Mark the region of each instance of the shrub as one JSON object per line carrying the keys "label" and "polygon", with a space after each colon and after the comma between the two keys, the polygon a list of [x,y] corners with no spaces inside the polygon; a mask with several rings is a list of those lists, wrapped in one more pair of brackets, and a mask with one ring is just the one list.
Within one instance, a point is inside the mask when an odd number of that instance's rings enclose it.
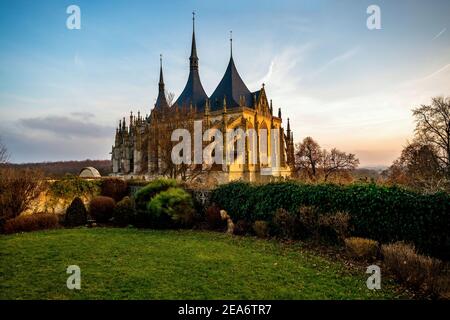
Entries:
{"label": "shrub", "polygon": [[76,198],[75,197],[68,208],[67,208],[64,219],[64,225],[68,227],[73,227],[77,226],[84,225],[87,223],[87,212],[84,204],[81,198],[77,197]]}
{"label": "shrub", "polygon": [[382,245],[381,250],[385,264],[392,273],[401,281],[416,289],[422,289],[428,292],[433,292],[442,270],[443,265],[440,260],[418,254],[414,246],[401,242],[397,242],[392,244]]}
{"label": "shrub", "polygon": [[274,234],[282,238],[289,239],[293,239],[297,238],[300,230],[300,223],[298,218],[290,213],[285,209],[279,208],[276,212],[274,216],[272,221],[273,229]]}
{"label": "shrub", "polygon": [[300,234],[302,238],[312,237],[316,239],[318,238],[318,224],[319,214],[317,208],[312,206],[301,206],[298,210],[299,215],[298,216],[300,227]]}
{"label": "shrub", "polygon": [[8,219],[16,217],[20,215],[24,211],[31,208],[33,202],[45,188],[45,182],[43,173],[41,171],[34,169],[18,169],[6,166],[4,167],[0,167],[0,224]]}
{"label": "shrub", "polygon": [[121,179],[115,178],[108,178],[101,181],[101,195],[113,198],[116,202],[118,202],[124,198],[127,194],[127,182]]}
{"label": "shrub", "polygon": [[377,255],[378,249],[378,242],[373,240],[357,237],[352,237],[344,239],[346,249],[348,254],[354,258],[360,259],[371,260],[375,259]]}
{"label": "shrub", "polygon": [[335,243],[342,243],[349,232],[349,225],[350,215],[347,213],[339,212],[334,214],[329,214],[319,215],[318,222],[320,233],[320,235],[327,239]]}
{"label": "shrub", "polygon": [[9,234],[21,232],[27,232],[41,230],[50,229],[54,229],[59,227],[58,216],[54,214],[42,213],[36,213],[38,214],[26,215],[22,215],[12,219],[7,220],[4,225],[3,229],[5,233]]}
{"label": "shrub", "polygon": [[252,232],[252,223],[246,220],[241,219],[237,221],[235,225],[234,232],[235,235],[244,235],[248,234]]}
{"label": "shrub", "polygon": [[154,180],[149,183],[144,187],[137,191],[135,195],[135,198],[137,209],[145,210],[148,202],[157,194],[170,188],[177,187],[177,181],[173,179],[161,179],[163,178]]}
{"label": "shrub", "polygon": [[118,226],[126,226],[131,224],[134,223],[135,213],[135,205],[133,200],[129,197],[125,197],[120,201],[119,201],[113,211],[113,223]]}
{"label": "shrub", "polygon": [[97,196],[90,201],[89,208],[89,212],[90,216],[98,222],[103,223],[107,222],[111,219],[113,215],[113,211],[115,207],[115,202],[113,198],[102,196]]}
{"label": "shrub", "polygon": [[269,225],[266,221],[258,220],[256,221],[255,221],[253,225],[253,229],[257,237],[262,238],[267,238],[269,235]]}
{"label": "shrub", "polygon": [[147,205],[147,213],[154,226],[161,227],[169,227],[173,226],[186,227],[192,225],[194,214],[192,196],[181,188],[169,188],[167,190],[160,192],[149,201]]}
{"label": "shrub", "polygon": [[223,221],[220,212],[220,208],[214,203],[206,209],[205,215],[205,219],[207,223],[209,229],[214,230],[222,229],[226,226],[226,221]]}
{"label": "shrub", "polygon": [[270,221],[278,208],[282,208],[292,213],[297,212],[299,207],[306,206],[315,206],[321,213],[334,212],[347,212],[351,217],[352,234],[376,240],[383,243],[399,241],[401,240],[414,243],[417,248],[424,252],[448,259],[450,259],[450,195],[445,193],[423,194],[407,190],[394,186],[384,186],[373,184],[336,185],[332,184],[306,184],[293,181],[287,181],[256,185],[240,182],[235,182],[218,186],[212,193],[211,199],[228,212],[232,212],[235,219],[245,219],[249,221],[263,220]]}
{"label": "shrub", "polygon": [[48,192],[53,198],[60,199],[65,199],[69,200],[78,197],[88,196],[93,195],[97,195],[100,190],[99,183],[100,185],[100,180],[91,180],[83,179],[77,176],[70,175],[66,175],[61,179],[54,182],[50,184]]}

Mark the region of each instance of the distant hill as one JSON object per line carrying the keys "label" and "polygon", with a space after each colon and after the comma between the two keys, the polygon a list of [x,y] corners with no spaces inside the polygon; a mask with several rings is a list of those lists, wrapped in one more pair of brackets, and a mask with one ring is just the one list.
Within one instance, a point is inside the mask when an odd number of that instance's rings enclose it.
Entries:
{"label": "distant hill", "polygon": [[13,164],[9,165],[20,168],[32,168],[41,169],[45,173],[47,177],[58,178],[68,174],[78,175],[82,168],[87,167],[94,167],[99,171],[102,176],[105,176],[112,172],[112,165],[111,160],[88,160],[76,161],[67,161],[47,162],[35,163]]}
{"label": "distant hill", "polygon": [[382,171],[388,167],[380,166],[377,166],[373,167],[364,167],[356,169],[352,171],[353,176],[356,180],[360,180],[364,181],[371,180],[377,181],[380,177]]}

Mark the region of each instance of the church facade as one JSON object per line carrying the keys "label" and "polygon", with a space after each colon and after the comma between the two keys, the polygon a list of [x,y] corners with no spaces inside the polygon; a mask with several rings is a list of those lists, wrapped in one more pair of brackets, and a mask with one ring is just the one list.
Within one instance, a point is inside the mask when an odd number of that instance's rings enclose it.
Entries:
{"label": "church facade", "polygon": [[[143,116],[138,112],[136,116],[131,113],[128,119],[123,118],[116,129],[115,140],[112,150],[113,175],[129,178],[142,177],[149,179],[160,176],[164,176],[202,182],[223,183],[234,180],[257,181],[266,181],[278,177],[290,177],[294,164],[294,146],[293,137],[288,118],[286,131],[282,126],[281,108],[274,114],[273,102],[267,98],[264,83],[258,91],[251,92],[241,78],[234,63],[231,38],[230,58],[225,74],[213,93],[209,97],[203,88],[199,73],[199,61],[197,53],[194,21],[193,17],[193,28],[188,80],[182,92],[173,104],[168,100],[163,76],[162,60],[160,68],[158,97],[149,115]],[[210,129],[215,129],[227,137],[226,133],[232,130],[240,129],[244,132],[254,131],[255,137],[248,135],[235,136],[235,140],[244,139],[245,143],[243,161],[227,162],[210,164],[204,163],[190,163],[174,164],[172,160],[172,149],[178,143],[173,141],[172,133],[177,129],[186,129],[194,136],[194,128],[201,124],[200,142],[203,149],[216,139],[205,141],[203,134]],[[222,150],[225,155],[231,146],[237,148],[238,141],[232,141],[220,140]],[[275,167],[273,159],[276,152],[278,158]],[[194,154],[194,145],[190,151]],[[275,144],[278,148],[274,151]]]}

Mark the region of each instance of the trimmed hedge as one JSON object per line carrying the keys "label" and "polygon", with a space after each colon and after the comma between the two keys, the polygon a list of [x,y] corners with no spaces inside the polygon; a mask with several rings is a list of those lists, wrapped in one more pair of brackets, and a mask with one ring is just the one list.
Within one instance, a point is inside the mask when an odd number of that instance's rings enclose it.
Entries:
{"label": "trimmed hedge", "polygon": [[58,216],[54,214],[44,213],[36,213],[38,214],[26,215],[21,215],[12,219],[6,221],[3,229],[4,233],[9,234],[23,232],[27,232],[41,230],[60,228]]}
{"label": "trimmed hedge", "polygon": [[193,221],[194,211],[192,198],[190,194],[181,188],[169,188],[168,190],[162,191],[153,197],[147,204],[147,215],[151,217],[150,220],[158,222],[162,222],[160,227],[172,227],[177,226],[182,227],[186,227],[191,225]]}
{"label": "trimmed hedge", "polygon": [[93,198],[89,204],[89,213],[91,218],[95,219],[97,223],[107,223],[113,216],[113,212],[116,204],[113,198],[104,196],[98,196]]}
{"label": "trimmed hedge", "polygon": [[118,226],[127,226],[134,223],[136,213],[134,199],[131,198],[127,196],[117,203],[113,211],[113,223]]}
{"label": "trimmed hedge", "polygon": [[177,181],[173,179],[166,179],[160,178],[150,182],[144,187],[137,191],[134,196],[136,204],[137,210],[145,210],[148,202],[158,193],[166,190],[173,187],[177,187],[178,185]]}
{"label": "trimmed hedge", "polygon": [[351,215],[350,222],[353,230],[352,235],[374,239],[383,243],[398,241],[405,241],[412,242],[422,251],[448,260],[450,256],[450,196],[444,193],[422,194],[397,187],[389,187],[372,184],[356,184],[343,186],[331,184],[303,184],[298,182],[290,181],[259,185],[255,185],[243,182],[238,182],[222,185],[215,189],[212,194],[211,200],[227,211],[234,220],[244,219],[251,221],[261,220],[270,221],[278,208],[282,208],[293,214],[297,214],[300,206],[315,206],[323,213],[347,212]]}
{"label": "trimmed hedge", "polygon": [[64,218],[64,225],[67,227],[74,227],[84,225],[87,223],[87,211],[85,206],[81,198],[77,197],[72,200],[72,201],[70,205],[67,209]]}
{"label": "trimmed hedge", "polygon": [[101,181],[101,196],[106,196],[112,198],[117,202],[121,201],[127,194],[128,192],[127,182],[124,180],[116,178],[108,178]]}

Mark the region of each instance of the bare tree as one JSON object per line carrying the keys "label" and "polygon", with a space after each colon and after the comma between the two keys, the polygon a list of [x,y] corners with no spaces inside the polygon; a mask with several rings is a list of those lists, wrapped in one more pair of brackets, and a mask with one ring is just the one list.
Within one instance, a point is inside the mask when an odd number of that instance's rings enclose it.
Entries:
{"label": "bare tree", "polygon": [[4,164],[8,162],[9,158],[9,154],[7,149],[5,145],[3,143],[1,137],[0,138],[0,164]]}
{"label": "bare tree", "polygon": [[356,169],[359,164],[359,159],[356,158],[355,154],[347,153],[340,151],[334,148],[329,152],[326,150],[323,151],[323,157],[322,168],[324,176],[324,180],[327,181],[330,176],[334,174],[350,171]]}
{"label": "bare tree", "polygon": [[310,137],[306,137],[301,143],[296,144],[295,161],[295,167],[297,172],[301,171],[305,171],[308,175],[310,179],[315,179],[317,176],[317,170],[320,165],[322,161],[322,154],[321,149],[318,143],[314,139]]}
{"label": "bare tree", "polygon": [[175,95],[173,92],[169,92],[167,91],[165,92],[166,98],[166,100],[170,108],[171,105],[172,106]]}
{"label": "bare tree", "polygon": [[43,172],[33,169],[18,169],[10,167],[0,167],[0,220],[4,220],[15,217],[31,207],[32,201],[36,199],[45,187],[45,182]]}
{"label": "bare tree", "polygon": [[388,183],[403,184],[418,190],[431,193],[448,189],[449,185],[444,173],[440,168],[437,152],[433,146],[421,144],[420,142],[416,141],[415,142],[408,144],[402,151],[400,158],[395,161],[385,173]]}
{"label": "bare tree", "polygon": [[430,145],[436,152],[436,156],[440,164],[440,166],[448,177],[450,176],[450,97],[433,97],[431,105],[422,105],[419,107],[412,110],[416,121],[416,125],[415,132],[417,141],[424,145]]}
{"label": "bare tree", "polygon": [[296,171],[301,175],[305,172],[310,180],[316,181],[322,179],[326,181],[333,175],[338,175],[347,179],[351,178],[348,173],[359,165],[359,161],[354,154],[342,152],[334,148],[329,152],[326,150],[321,149],[320,145],[311,137],[307,137],[301,142],[296,145],[295,160]]}

